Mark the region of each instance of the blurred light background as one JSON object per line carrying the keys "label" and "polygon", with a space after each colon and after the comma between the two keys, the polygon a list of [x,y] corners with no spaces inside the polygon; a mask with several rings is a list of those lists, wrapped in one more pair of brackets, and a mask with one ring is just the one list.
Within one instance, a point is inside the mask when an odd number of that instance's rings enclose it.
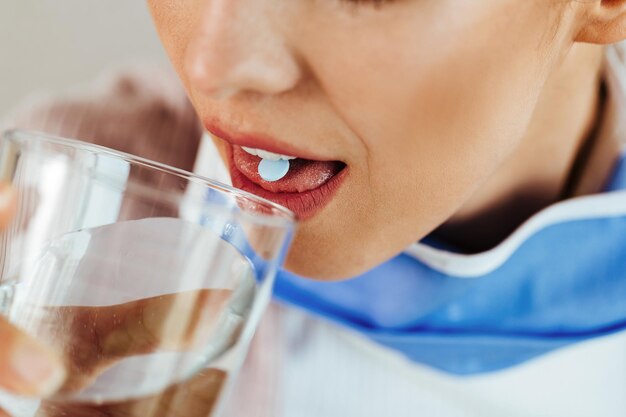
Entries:
{"label": "blurred light background", "polygon": [[59,91],[88,82],[104,69],[129,62],[144,62],[167,63],[153,27],[144,1],[136,0],[0,0],[0,118],[24,97],[33,92],[50,92]]}

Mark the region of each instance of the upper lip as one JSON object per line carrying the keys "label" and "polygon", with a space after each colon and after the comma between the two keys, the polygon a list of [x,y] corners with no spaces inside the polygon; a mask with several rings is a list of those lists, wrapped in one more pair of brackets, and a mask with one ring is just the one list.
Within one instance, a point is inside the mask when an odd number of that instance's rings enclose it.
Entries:
{"label": "upper lip", "polygon": [[228,131],[216,123],[207,123],[204,124],[207,131],[213,135],[233,145],[251,148],[260,149],[279,154],[292,156],[304,159],[318,161],[333,161],[334,159],[319,157],[305,150],[299,149],[288,143],[278,140],[266,135],[257,133],[252,133],[232,132]]}

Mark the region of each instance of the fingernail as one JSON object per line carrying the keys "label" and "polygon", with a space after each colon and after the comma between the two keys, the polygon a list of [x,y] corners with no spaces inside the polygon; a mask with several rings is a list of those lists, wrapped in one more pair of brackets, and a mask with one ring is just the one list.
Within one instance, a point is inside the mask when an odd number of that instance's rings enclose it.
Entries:
{"label": "fingernail", "polygon": [[66,374],[64,368],[50,351],[36,342],[29,340],[25,340],[15,346],[12,359],[12,365],[14,373],[22,381],[17,381],[19,386],[22,387],[23,394],[30,395],[36,395],[44,397],[53,394],[61,385],[65,379]]}

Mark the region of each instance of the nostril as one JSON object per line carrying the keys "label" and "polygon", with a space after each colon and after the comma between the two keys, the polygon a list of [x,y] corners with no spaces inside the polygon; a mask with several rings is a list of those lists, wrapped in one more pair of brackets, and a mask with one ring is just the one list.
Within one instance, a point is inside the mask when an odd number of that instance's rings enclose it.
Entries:
{"label": "nostril", "polygon": [[236,94],[242,89],[235,78],[237,64],[229,54],[221,48],[213,47],[206,42],[197,42],[189,47],[184,63],[184,68],[185,74],[193,90],[199,91],[216,99],[224,99]]}
{"label": "nostril", "polygon": [[185,53],[184,64],[185,75],[194,90],[221,99],[235,95],[241,92],[256,93],[264,95],[281,94],[295,87],[300,77],[300,66],[280,35],[275,33],[264,33],[262,37],[255,33],[231,33],[225,28],[214,27],[197,34],[190,43]]}
{"label": "nostril", "polygon": [[210,67],[211,63],[208,61],[207,50],[204,51],[196,46],[190,46],[184,63],[184,69],[189,80],[194,86],[199,87],[203,90],[211,87],[210,79],[214,78],[213,71]]}

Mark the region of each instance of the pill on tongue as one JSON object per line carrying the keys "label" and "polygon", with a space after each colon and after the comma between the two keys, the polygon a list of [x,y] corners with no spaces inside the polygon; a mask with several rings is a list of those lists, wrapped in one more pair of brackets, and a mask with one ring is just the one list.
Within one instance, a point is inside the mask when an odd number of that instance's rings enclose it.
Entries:
{"label": "pill on tongue", "polygon": [[269,182],[274,182],[279,180],[285,177],[289,171],[290,167],[290,163],[289,160],[276,160],[262,159],[259,164],[258,168],[258,172],[262,179]]}

